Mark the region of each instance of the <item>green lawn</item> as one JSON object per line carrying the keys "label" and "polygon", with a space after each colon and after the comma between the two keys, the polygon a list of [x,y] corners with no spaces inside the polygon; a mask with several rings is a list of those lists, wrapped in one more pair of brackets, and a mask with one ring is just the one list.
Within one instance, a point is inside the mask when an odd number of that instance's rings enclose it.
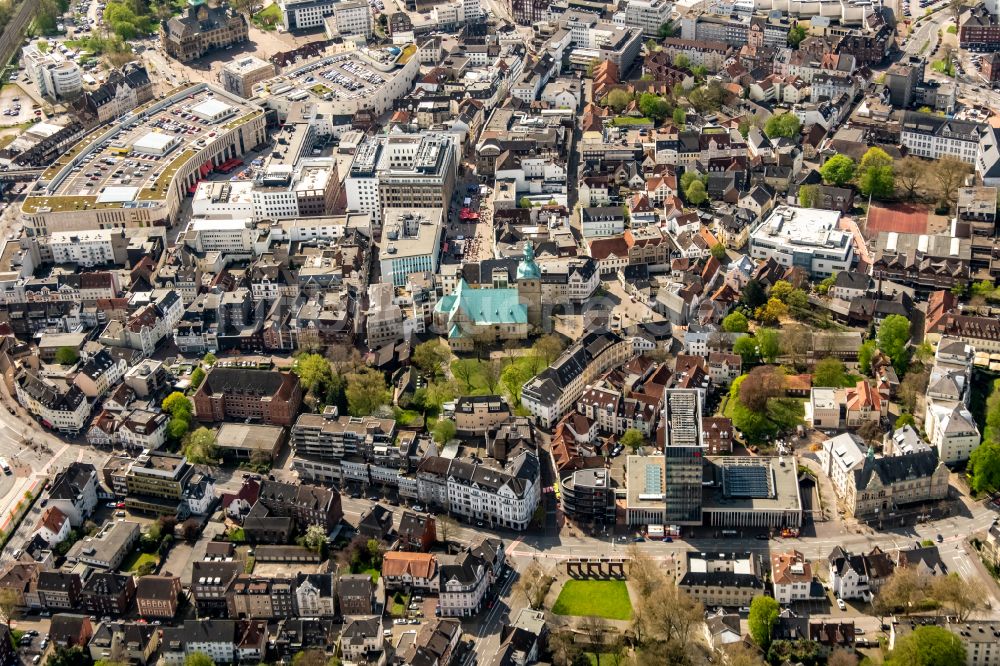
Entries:
{"label": "green lawn", "polygon": [[263,30],[273,30],[279,24],[283,22],[282,12],[277,3],[270,5],[253,15],[252,20],[257,27]]}
{"label": "green lawn", "polygon": [[140,552],[142,551],[137,551],[128,558],[123,563],[121,567],[122,570],[130,572],[136,572],[146,562],[158,563],[159,559],[155,554]]}
{"label": "green lawn", "polygon": [[629,620],[632,616],[632,608],[627,587],[625,581],[573,580],[566,582],[552,610],[555,614],[577,616],[597,616],[612,620]]}
{"label": "green lawn", "polygon": [[360,571],[358,573],[368,574],[371,578],[373,583],[377,583],[380,576],[380,570],[372,568],[368,568]]}
{"label": "green lawn", "polygon": [[639,118],[634,118],[626,116],[620,116],[613,119],[612,124],[614,126],[648,126],[650,127],[654,125],[654,121],[648,118],[643,117]]}

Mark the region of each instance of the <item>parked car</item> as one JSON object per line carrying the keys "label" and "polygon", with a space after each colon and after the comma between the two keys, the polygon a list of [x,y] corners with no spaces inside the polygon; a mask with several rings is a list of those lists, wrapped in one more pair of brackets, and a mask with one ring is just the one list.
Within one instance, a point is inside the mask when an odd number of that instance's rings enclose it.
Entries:
{"label": "parked car", "polygon": [[846,604],[843,599],[838,598],[837,600],[837,604],[838,608],[842,611],[846,611]]}

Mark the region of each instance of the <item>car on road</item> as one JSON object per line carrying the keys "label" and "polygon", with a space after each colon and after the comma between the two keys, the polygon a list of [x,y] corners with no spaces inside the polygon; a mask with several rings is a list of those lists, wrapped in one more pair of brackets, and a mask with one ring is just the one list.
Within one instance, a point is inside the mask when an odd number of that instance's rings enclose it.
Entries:
{"label": "car on road", "polygon": [[855,627],[854,632],[857,636],[864,635],[865,631],[860,627]]}
{"label": "car on road", "polygon": [[936,535],[936,540],[938,543],[942,543],[943,541],[943,537],[940,533]]}
{"label": "car on road", "polygon": [[413,511],[417,512],[421,512],[425,511],[423,506],[418,504],[419,505],[415,505],[412,507]]}
{"label": "car on road", "polygon": [[663,541],[665,543],[673,543],[673,538],[668,536],[669,537],[665,537]]}
{"label": "car on road", "polygon": [[838,598],[837,600],[837,604],[838,608],[842,611],[846,611],[846,604],[843,599]]}
{"label": "car on road", "polygon": [[759,534],[754,537],[758,540],[768,540],[770,537],[766,534]]}
{"label": "car on road", "polygon": [[750,612],[750,608],[746,606],[742,607],[741,606],[738,610],[739,614],[744,614],[748,615]]}

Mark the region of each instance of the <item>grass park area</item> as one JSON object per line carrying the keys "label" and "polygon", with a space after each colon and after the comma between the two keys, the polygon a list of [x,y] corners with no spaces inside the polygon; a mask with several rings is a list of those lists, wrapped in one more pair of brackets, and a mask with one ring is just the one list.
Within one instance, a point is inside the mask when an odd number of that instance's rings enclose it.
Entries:
{"label": "grass park area", "polygon": [[140,551],[136,551],[124,562],[121,569],[130,572],[138,572],[147,562],[154,566],[160,561],[157,555]]}
{"label": "grass park area", "polygon": [[632,616],[632,608],[626,582],[616,580],[569,580],[564,585],[552,609],[553,613],[572,616],[596,616],[611,620],[629,620]]}
{"label": "grass park area", "polygon": [[274,30],[276,26],[283,23],[283,19],[281,10],[278,4],[275,3],[270,5],[253,15],[252,20],[255,26],[262,30]]}
{"label": "grass park area", "polygon": [[[488,361],[473,359],[459,359],[452,362],[451,369],[453,375],[463,389],[471,395],[488,395],[502,389],[502,383],[498,383],[494,390],[490,389],[487,372]],[[512,363],[520,367],[528,378],[532,377],[546,367],[544,362],[540,357],[531,354],[517,356],[510,360],[506,357],[502,361],[502,367],[506,368]]]}

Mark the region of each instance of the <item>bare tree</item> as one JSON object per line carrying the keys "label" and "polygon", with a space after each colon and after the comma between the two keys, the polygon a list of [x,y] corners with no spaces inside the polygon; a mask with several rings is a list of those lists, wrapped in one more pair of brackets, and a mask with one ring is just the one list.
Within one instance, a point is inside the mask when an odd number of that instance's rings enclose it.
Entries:
{"label": "bare tree", "polygon": [[894,166],[895,180],[899,193],[907,199],[914,199],[918,189],[922,186],[927,175],[927,163],[914,156],[908,156],[896,162]]}
{"label": "bare tree", "polygon": [[703,621],[704,610],[701,604],[681,590],[672,582],[663,581],[651,594],[644,598],[650,631],[669,644],[682,651],[686,651],[694,638],[697,626]]}
{"label": "bare tree", "polygon": [[435,529],[438,541],[444,545],[450,554],[451,551],[451,539],[456,527],[455,521],[449,516],[445,515],[439,515],[435,517]]}
{"label": "bare tree", "polygon": [[499,386],[500,378],[502,374],[503,366],[502,362],[494,360],[490,360],[485,363],[483,370],[483,378],[490,393],[494,395],[498,386]]}
{"label": "bare tree", "polygon": [[784,377],[780,370],[772,366],[760,366],[752,370],[743,381],[739,388],[739,401],[748,408],[757,411],[762,411],[766,408],[768,400],[775,397],[779,397],[783,394],[785,385]]}
{"label": "bare tree", "polygon": [[970,171],[970,165],[951,155],[946,155],[933,162],[930,174],[936,185],[939,204],[942,208],[946,206],[950,208],[952,201],[956,199],[958,189],[962,185]]}
{"label": "bare tree", "polygon": [[515,592],[523,595],[530,608],[537,610],[543,609],[545,599],[555,578],[536,560],[533,560],[520,575],[514,587]]}
{"label": "bare tree", "polygon": [[591,651],[595,656],[596,662],[596,666],[600,666],[600,659],[606,644],[610,638],[609,633],[610,627],[605,619],[597,616],[587,616],[580,624],[580,629],[588,638],[590,645]]}
{"label": "bare tree", "polygon": [[13,617],[14,610],[18,607],[18,596],[14,590],[6,588],[0,590],[0,613],[2,613],[4,621],[9,624]]}
{"label": "bare tree", "polygon": [[973,612],[979,609],[980,605],[978,600],[979,592],[972,587],[966,580],[954,573],[949,575],[934,578],[931,588],[932,596],[939,602],[949,607],[957,617],[960,622],[965,622]]}
{"label": "bare tree", "polygon": [[554,662],[559,666],[570,666],[574,658],[580,651],[579,647],[575,643],[574,635],[568,631],[560,631],[551,633],[549,640],[549,645],[554,658]]}
{"label": "bare tree", "polygon": [[858,657],[853,653],[841,648],[837,648],[831,653],[827,661],[827,666],[857,666],[858,662]]}
{"label": "bare tree", "polygon": [[786,326],[781,333],[781,346],[784,353],[789,356],[793,365],[798,369],[802,369],[805,365],[806,358],[813,346],[813,338],[812,331],[807,327],[800,324]]}
{"label": "bare tree", "polygon": [[758,649],[752,648],[742,641],[725,645],[726,663],[730,666],[766,666],[766,662]]}
{"label": "bare tree", "polygon": [[926,600],[931,581],[929,576],[918,572],[914,569],[909,567],[897,567],[892,574],[883,584],[876,598],[881,608],[891,611],[897,609],[901,609],[904,615],[908,615],[914,608],[918,607]]}

